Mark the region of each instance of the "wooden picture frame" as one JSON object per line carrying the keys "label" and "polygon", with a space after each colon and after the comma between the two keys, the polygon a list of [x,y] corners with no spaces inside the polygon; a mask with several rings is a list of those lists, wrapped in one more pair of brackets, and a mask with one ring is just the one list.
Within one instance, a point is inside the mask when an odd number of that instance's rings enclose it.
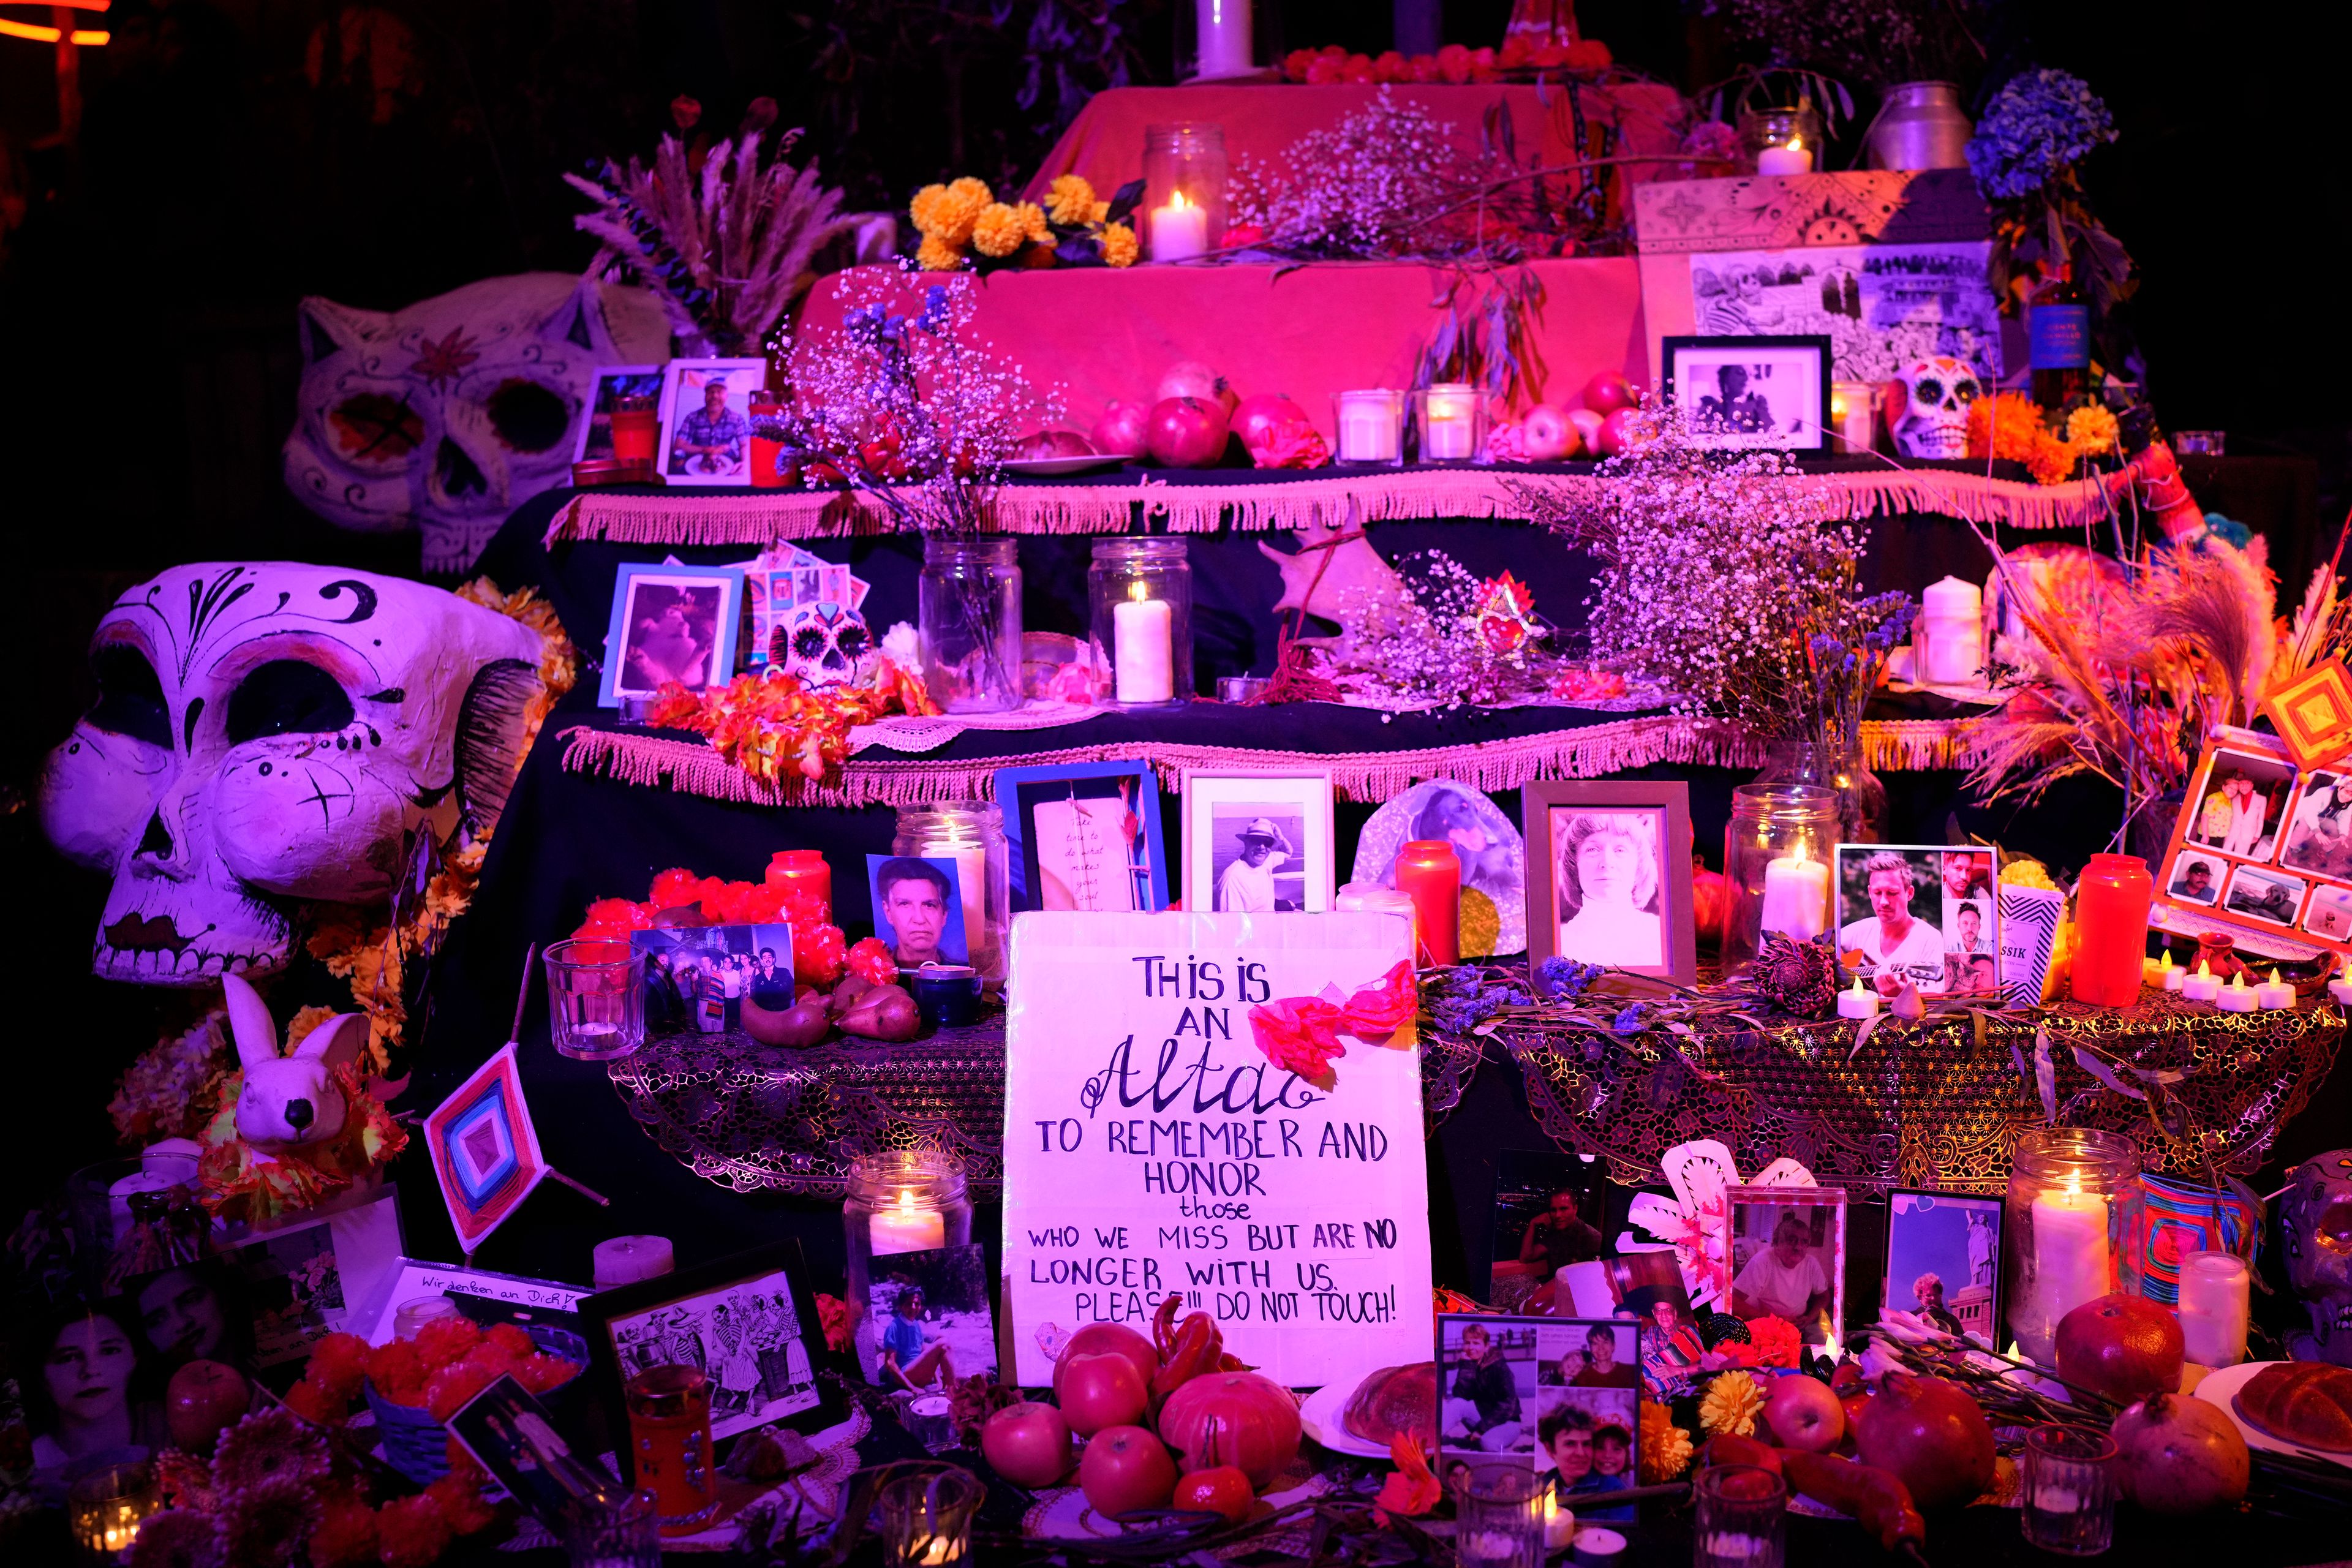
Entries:
{"label": "wooden picture frame", "polygon": [[[1276,898],[1304,912],[1327,912],[1336,908],[1337,853],[1331,775],[1325,770],[1282,772],[1188,770],[1182,775],[1182,894],[1187,911],[1226,912],[1222,879],[1236,860],[1229,847],[1263,817],[1281,830],[1276,851],[1289,858],[1269,868]],[[1300,881],[1293,899],[1287,865],[1297,864]],[[1300,839],[1285,849],[1278,847],[1295,824]],[[1236,903],[1232,912],[1251,912]]]}
{"label": "wooden picture frame", "polygon": [[[1667,402],[1685,404],[1695,437],[1709,447],[1726,449],[1783,449],[1819,453],[1828,449],[1831,411],[1832,345],[1827,335],[1748,335],[1744,336],[1667,336],[1661,339],[1662,395]],[[1741,378],[1737,387],[1727,383],[1734,372]],[[1763,384],[1768,379],[1794,384]]]}
{"label": "wooden picture frame", "polygon": [[[1697,980],[1688,785],[1675,781],[1536,781],[1522,787],[1522,823],[1527,847],[1528,944],[1531,966],[1557,955],[1687,985]],[[1572,879],[1561,877],[1559,832],[1576,830],[1601,837],[1567,818],[1622,819],[1629,826],[1643,813],[1650,814],[1650,882],[1637,876],[1621,901],[1631,906],[1618,918],[1576,924],[1586,912]],[[1623,917],[1654,915],[1655,926]]]}

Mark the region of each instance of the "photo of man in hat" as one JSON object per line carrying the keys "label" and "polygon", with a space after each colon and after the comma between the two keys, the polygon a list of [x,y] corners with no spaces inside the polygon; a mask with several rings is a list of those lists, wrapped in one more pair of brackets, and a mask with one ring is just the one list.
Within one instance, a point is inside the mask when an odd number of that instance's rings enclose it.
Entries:
{"label": "photo of man in hat", "polygon": [[1297,908],[1297,900],[1280,900],[1276,893],[1276,873],[1295,858],[1297,848],[1282,826],[1266,816],[1251,816],[1234,836],[1240,847],[1236,858],[1228,863],[1217,879],[1214,909],[1220,912],[1270,912],[1285,907]]}

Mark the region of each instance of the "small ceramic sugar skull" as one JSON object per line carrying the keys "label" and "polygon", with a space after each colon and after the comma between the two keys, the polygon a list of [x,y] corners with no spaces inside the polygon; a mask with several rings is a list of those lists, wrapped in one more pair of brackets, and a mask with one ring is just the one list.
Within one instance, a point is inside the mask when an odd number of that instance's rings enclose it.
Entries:
{"label": "small ceramic sugar skull", "polygon": [[2290,1353],[2296,1359],[2315,1359],[2352,1366],[2352,1149],[2336,1149],[2309,1157],[2302,1163],[2280,1209],[2280,1225],[2290,1284],[2305,1301],[2313,1323],[2310,1336],[2289,1335]]}
{"label": "small ceramic sugar skull", "polygon": [[1941,355],[1913,362],[1901,374],[1900,406],[1895,410],[1891,426],[1901,455],[1927,458],[1958,458],[1967,456],[1967,419],[1969,407],[1983,391],[1977,373],[1962,361]]}
{"label": "small ceramic sugar skull", "polygon": [[870,630],[862,616],[844,605],[831,602],[817,602],[796,606],[779,627],[770,652],[772,660],[812,690],[849,684],[857,679],[871,646]]}

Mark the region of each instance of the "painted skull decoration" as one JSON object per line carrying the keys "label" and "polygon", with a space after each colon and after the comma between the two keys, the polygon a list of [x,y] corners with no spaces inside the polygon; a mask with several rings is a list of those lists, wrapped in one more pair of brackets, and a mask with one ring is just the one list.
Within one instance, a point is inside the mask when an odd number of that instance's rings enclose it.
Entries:
{"label": "painted skull decoration", "polygon": [[420,830],[454,847],[489,832],[507,796],[530,700],[539,691],[540,636],[512,619],[419,583],[306,565],[258,562],[180,566],[131,590],[102,616],[91,642],[99,700],[47,762],[38,798],[45,832],[68,859],[114,875],[94,948],[93,971],[105,979],[192,986],[230,973],[259,973],[280,968],[290,953],[296,900],[363,903],[389,894]]}
{"label": "painted skull decoration", "polygon": [[285,481],[304,504],[341,527],[372,531],[423,531],[423,566],[428,573],[467,571],[515,504],[567,479],[580,419],[599,364],[658,362],[667,358],[668,327],[658,305],[646,291],[549,272],[487,279],[390,313],[353,309],[314,297],[302,301],[303,370],[296,426],[285,446]]}
{"label": "painted skull decoration", "polygon": [[822,601],[800,605],[790,613],[775,633],[776,646],[771,649],[772,661],[813,690],[848,684],[858,679],[872,644],[868,626],[860,614],[838,603]]}
{"label": "painted skull decoration", "polygon": [[2281,1207],[2280,1223],[2289,1282],[2305,1301],[2312,1321],[2311,1335],[2289,1335],[2290,1354],[2299,1360],[2315,1359],[2352,1366],[2352,1149],[2336,1149],[2311,1156],[2301,1164]]}
{"label": "painted skull decoration", "polygon": [[1981,395],[1982,387],[1977,373],[1963,361],[1940,355],[1914,362],[1901,373],[1902,406],[1896,410],[1892,429],[1900,454],[1922,458],[1958,458],[1967,456],[1967,421],[1969,406]]}

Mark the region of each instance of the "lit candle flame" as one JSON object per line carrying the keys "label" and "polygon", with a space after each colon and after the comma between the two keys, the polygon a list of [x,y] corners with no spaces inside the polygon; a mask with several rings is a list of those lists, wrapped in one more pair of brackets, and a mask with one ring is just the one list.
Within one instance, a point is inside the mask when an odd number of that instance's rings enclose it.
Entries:
{"label": "lit candle flame", "polygon": [[1131,584],[1128,595],[1131,601],[1139,603],[1144,601],[1147,596],[1146,584],[1139,580]]}

